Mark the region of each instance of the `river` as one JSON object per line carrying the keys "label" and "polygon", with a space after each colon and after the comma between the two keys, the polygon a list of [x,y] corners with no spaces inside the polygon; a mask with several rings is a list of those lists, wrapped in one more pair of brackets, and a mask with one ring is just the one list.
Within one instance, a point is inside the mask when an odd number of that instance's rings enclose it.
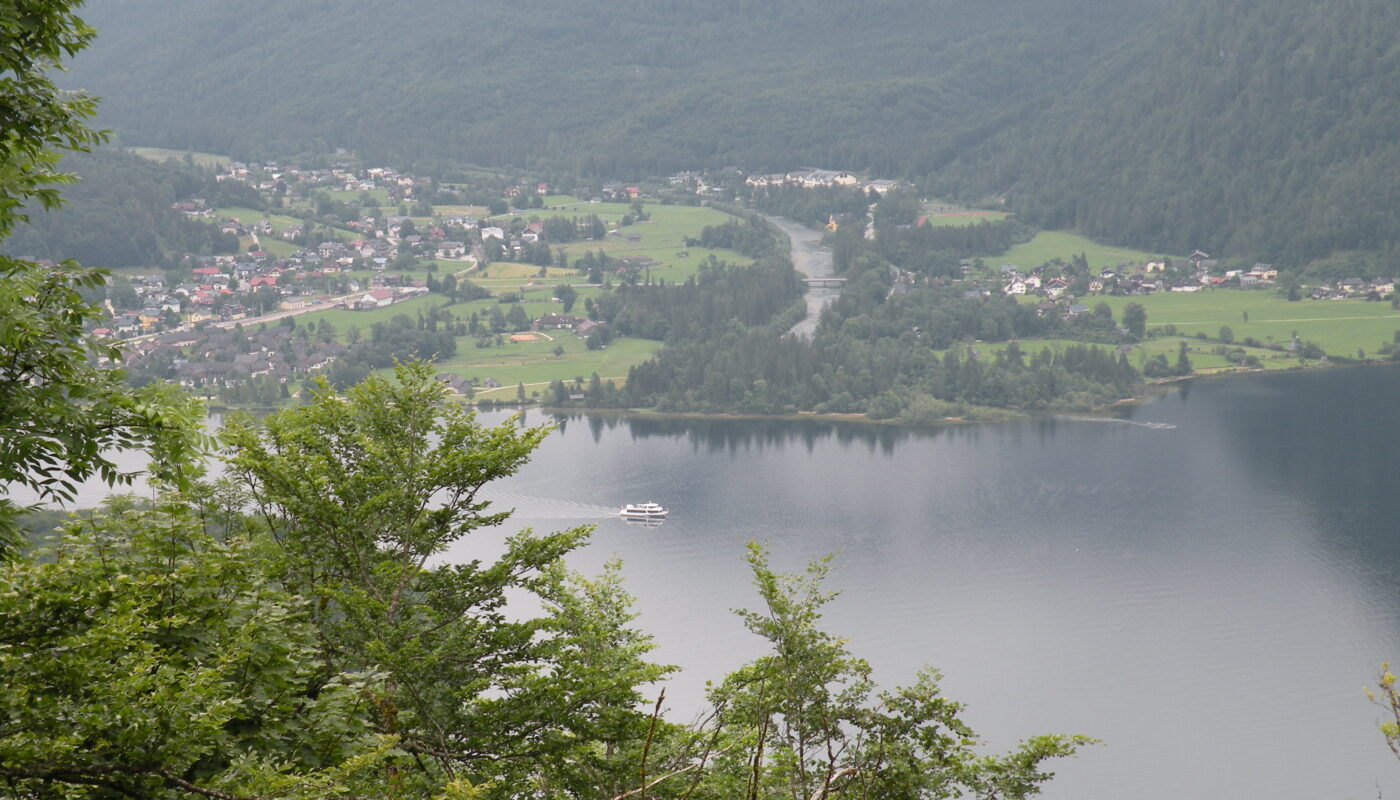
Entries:
{"label": "river", "polygon": [[[822,234],[794,221],[781,217],[765,216],[766,220],[787,234],[791,242],[791,259],[796,270],[809,278],[836,278],[831,250],[821,244]],[[809,339],[814,333],[820,318],[821,311],[840,294],[840,289],[823,287],[809,287],[805,297],[807,308],[807,315],[791,329],[790,333]]]}
{"label": "river", "polygon": [[[1103,743],[1060,765],[1044,796],[1085,800],[1212,798],[1358,798],[1400,794],[1400,769],[1373,726],[1380,715],[1361,695],[1382,660],[1400,660],[1399,427],[1393,423],[1400,368],[1367,368],[1224,378],[1199,382],[1111,419],[1056,419],[918,430],[815,422],[685,421],[583,417],[563,420],[523,472],[492,490],[501,503],[518,509],[510,528],[598,524],[592,543],[573,562],[586,571],[617,554],[641,612],[638,623],[657,636],[657,659],[685,667],[667,691],[676,717],[687,718],[702,702],[702,687],[760,651],[731,611],[756,600],[741,560],[744,541],[765,540],[782,570],[827,553],[838,553],[830,587],[842,591],[823,621],[889,685],[908,681],[922,663],[942,669],[946,693],[969,704],[967,717],[995,748],[1044,731],[1098,736]],[[603,517],[607,507],[650,499],[670,507],[673,516],[654,530]],[[450,555],[459,560],[492,550],[498,537],[483,537]]]}

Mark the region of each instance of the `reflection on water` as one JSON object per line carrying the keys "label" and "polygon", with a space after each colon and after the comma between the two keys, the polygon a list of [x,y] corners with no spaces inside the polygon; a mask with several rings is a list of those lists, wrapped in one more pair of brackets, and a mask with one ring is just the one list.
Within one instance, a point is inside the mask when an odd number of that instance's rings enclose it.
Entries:
{"label": "reflection on water", "polygon": [[[1202,381],[1112,416],[914,429],[812,420],[697,420],[615,415],[556,417],[560,429],[507,490],[528,496],[609,505],[651,498],[672,509],[666,525],[651,530],[604,518],[575,565],[588,570],[619,554],[644,626],[658,637],[658,659],[686,667],[668,694],[683,715],[701,702],[703,686],[758,651],[729,609],[751,605],[754,596],[740,558],[745,540],[766,540],[784,570],[824,553],[839,552],[833,587],[842,592],[825,623],[872,663],[882,684],[906,681],[926,662],[944,670],[947,693],[969,704],[969,720],[998,747],[1041,731],[1084,732],[1107,742],[1057,769],[1049,798],[1358,797],[1400,792],[1400,772],[1373,728],[1375,715],[1359,692],[1381,660],[1400,658],[1399,525],[1400,427],[1392,423],[1400,370],[1373,368]],[[517,524],[532,524],[532,508],[520,505]]]}
{"label": "reflection on water", "polygon": [[[780,569],[793,570],[812,557],[839,552],[831,587],[842,591],[823,622],[872,663],[885,686],[909,680],[923,663],[942,668],[946,693],[969,704],[968,718],[997,748],[1048,730],[1100,736],[1106,743],[1061,766],[1045,794],[1048,798],[1174,800],[1187,797],[1352,798],[1400,794],[1400,771],[1374,729],[1376,714],[1359,693],[1381,660],[1400,660],[1400,490],[1400,427],[1394,423],[1400,368],[1367,368],[1189,382],[1151,403],[1123,408],[1117,416],[915,428],[810,420],[697,420],[618,415],[522,416],[519,423],[557,426],[522,472],[485,492],[498,508],[517,509],[508,528],[467,537],[448,556],[455,561],[485,556],[516,528],[597,525],[591,543],[572,564],[589,572],[619,554],[644,627],[658,640],[657,660],[685,667],[667,693],[680,719],[703,702],[704,681],[718,679],[759,650],[730,610],[755,602],[741,559],[744,541],[766,541]],[[645,500],[660,502],[672,513],[663,526],[630,525],[616,517],[618,506]],[[510,414],[491,411],[480,420],[498,424]]]}

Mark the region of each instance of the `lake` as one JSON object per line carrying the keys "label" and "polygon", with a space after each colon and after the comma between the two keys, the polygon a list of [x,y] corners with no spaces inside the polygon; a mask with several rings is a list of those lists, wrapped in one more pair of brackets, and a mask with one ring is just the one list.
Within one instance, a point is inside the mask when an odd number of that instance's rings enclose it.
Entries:
{"label": "lake", "polygon": [[[829,586],[841,591],[824,623],[871,663],[883,686],[907,682],[923,663],[942,669],[946,694],[968,704],[967,718],[995,749],[1044,731],[1084,733],[1104,742],[1061,764],[1044,796],[1082,800],[1213,798],[1367,798],[1400,795],[1400,768],[1373,727],[1381,714],[1362,697],[1380,662],[1400,659],[1400,367],[1369,367],[1211,379],[1191,383],[1113,418],[1066,419],[914,429],[814,421],[680,421],[609,417],[563,418],[521,474],[489,488],[499,505],[518,509],[509,526],[460,543],[451,560],[490,555],[508,530],[598,524],[591,544],[572,558],[574,567],[591,572],[615,554],[639,606],[638,624],[656,636],[656,660],[685,667],[667,689],[673,719],[687,720],[703,702],[703,686],[762,651],[730,610],[756,601],[741,557],[746,540],[768,542],[777,568],[795,572],[810,558],[839,553]],[[657,529],[629,525],[611,516],[617,505],[653,500],[671,508],[671,518]],[[532,411],[531,424],[555,419]]]}
{"label": "lake", "polygon": [[[1049,419],[916,430],[816,422],[684,421],[589,417],[565,418],[522,473],[492,489],[500,504],[518,508],[511,525],[551,530],[590,521],[599,525],[590,545],[573,559],[577,569],[592,570],[616,554],[640,609],[639,624],[657,637],[656,659],[685,667],[667,691],[675,719],[687,719],[702,702],[703,686],[761,651],[730,610],[756,602],[741,556],[746,540],[767,541],[777,566],[789,572],[826,553],[839,553],[830,586],[841,591],[824,621],[890,685],[908,681],[923,663],[943,670],[945,693],[968,704],[967,719],[996,749],[1043,731],[1085,733],[1104,741],[1059,766],[1046,798],[1359,798],[1400,792],[1400,769],[1374,728],[1380,714],[1361,694],[1382,660],[1400,660],[1400,481],[1399,369],[1381,367],[1200,380],[1110,419]],[[668,522],[650,530],[604,516],[608,507],[651,499],[672,509]],[[489,535],[451,554],[462,559],[494,547]]]}

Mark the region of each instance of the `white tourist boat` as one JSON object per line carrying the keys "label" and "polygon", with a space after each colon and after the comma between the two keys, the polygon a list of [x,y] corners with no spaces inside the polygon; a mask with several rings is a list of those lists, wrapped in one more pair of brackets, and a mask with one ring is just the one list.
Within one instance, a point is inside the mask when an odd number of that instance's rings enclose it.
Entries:
{"label": "white tourist boat", "polygon": [[656,503],[649,502],[637,504],[628,504],[621,508],[619,514],[623,520],[660,520],[666,518],[668,510]]}

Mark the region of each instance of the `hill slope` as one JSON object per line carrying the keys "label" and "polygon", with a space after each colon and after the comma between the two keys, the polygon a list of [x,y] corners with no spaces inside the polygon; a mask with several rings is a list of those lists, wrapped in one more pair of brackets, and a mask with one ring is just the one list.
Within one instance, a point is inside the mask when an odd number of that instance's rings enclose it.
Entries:
{"label": "hill slope", "polygon": [[1400,6],[1391,0],[1189,0],[1105,55],[1080,86],[963,154],[938,181],[941,188],[964,197],[1003,196],[1026,220],[1047,227],[1074,227],[1094,237],[1166,252],[1188,252],[1197,246],[1213,253],[1294,263],[1353,248],[1391,255],[1400,241]]}
{"label": "hill slope", "polygon": [[86,15],[102,34],[75,66],[73,83],[103,95],[102,119],[132,142],[258,157],[348,147],[366,158],[410,166],[445,160],[491,165],[546,165],[615,176],[703,166],[774,170],[806,164],[870,169],[883,174],[923,173],[968,141],[976,141],[1037,97],[1076,81],[1091,54],[1151,17],[1166,0],[878,0],[863,4],[818,0],[730,0],[696,3],[679,0],[583,0],[557,4],[539,0],[481,0],[468,4],[413,0],[381,4],[358,0],[181,0],[93,0]]}

